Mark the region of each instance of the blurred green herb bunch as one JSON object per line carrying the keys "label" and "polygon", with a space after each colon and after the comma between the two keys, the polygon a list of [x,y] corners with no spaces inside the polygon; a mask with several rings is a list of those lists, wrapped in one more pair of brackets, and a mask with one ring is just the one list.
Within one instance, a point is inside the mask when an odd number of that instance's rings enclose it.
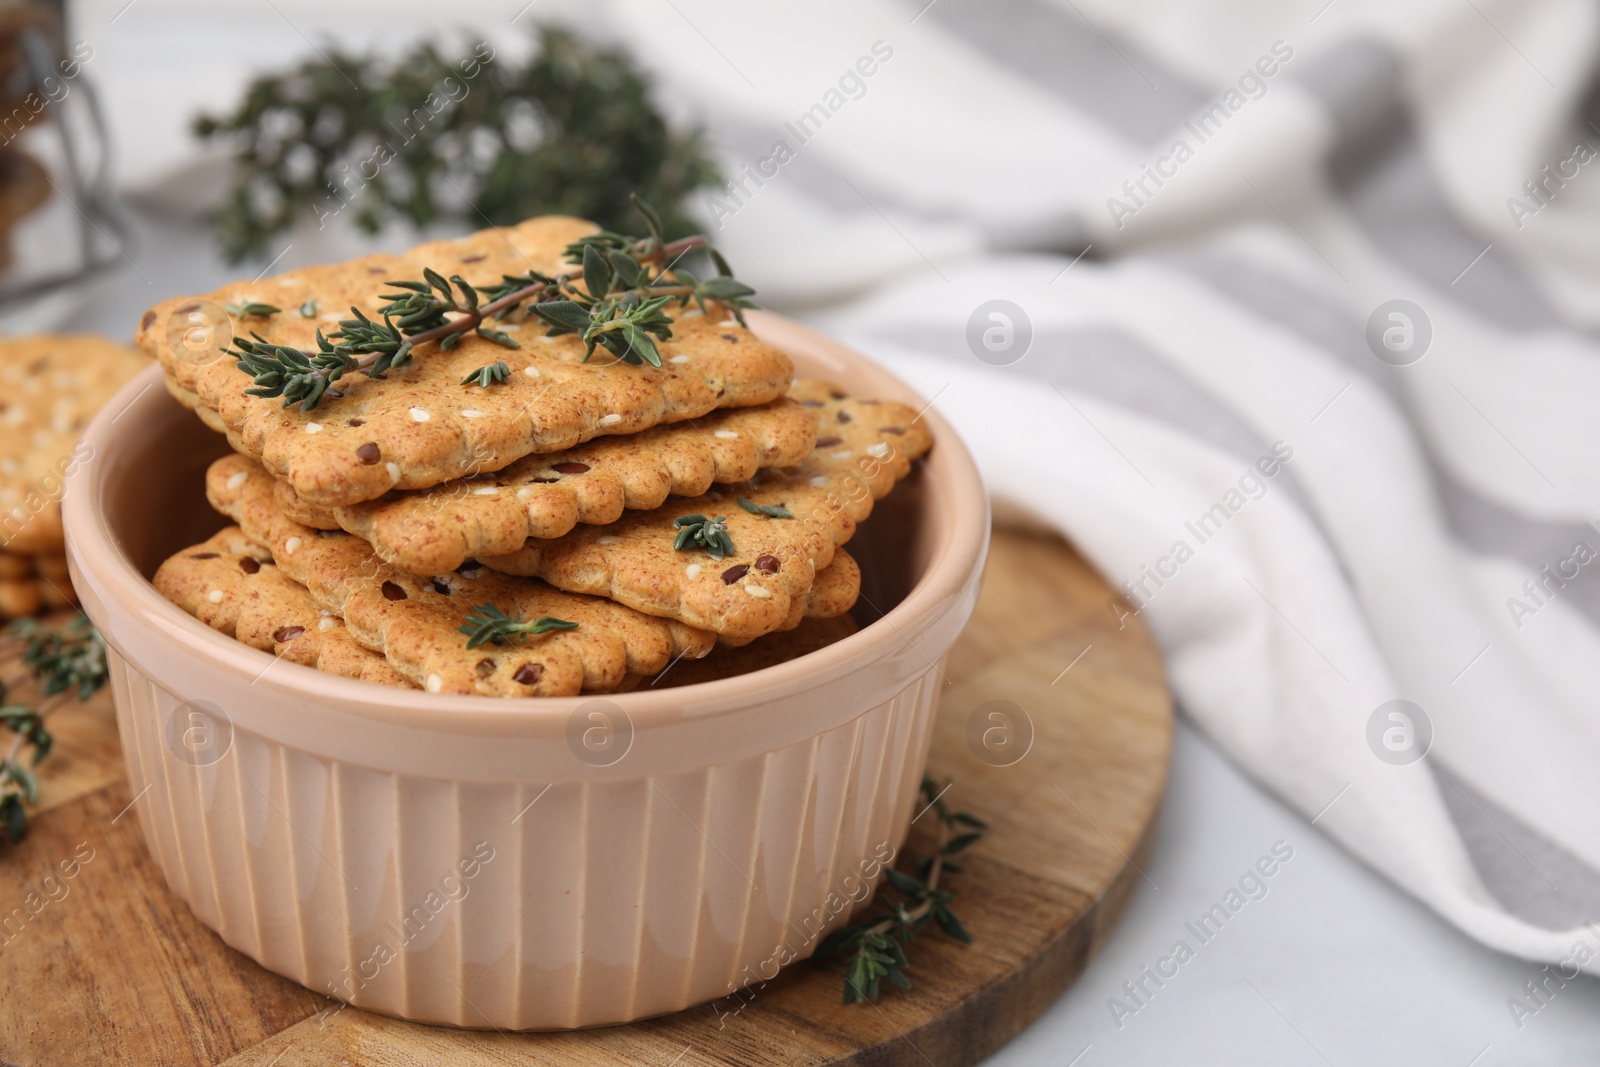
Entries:
{"label": "blurred green herb bunch", "polygon": [[666,234],[677,237],[695,228],[681,207],[693,190],[721,183],[699,130],[673,130],[655,106],[651,81],[625,51],[588,43],[567,30],[547,26],[535,29],[532,54],[525,60],[510,58],[485,39],[453,57],[427,41],[394,58],[351,54],[330,45],[291,69],[255,78],[231,114],[198,116],[193,127],[198,137],[232,145],[237,182],[213,218],[219,243],[231,262],[270,253],[273,239],[303,217],[325,225],[343,215],[371,234],[398,220],[420,228],[439,220],[458,221],[469,229],[514,223],[539,214],[564,214],[591,219],[610,230],[631,219],[630,193],[658,206]]}

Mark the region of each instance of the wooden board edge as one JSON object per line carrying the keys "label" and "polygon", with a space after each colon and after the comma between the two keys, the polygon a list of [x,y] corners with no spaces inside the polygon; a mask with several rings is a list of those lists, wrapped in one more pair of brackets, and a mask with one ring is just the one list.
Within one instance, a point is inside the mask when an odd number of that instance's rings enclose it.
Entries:
{"label": "wooden board edge", "polygon": [[929,1061],[921,1048],[928,1047],[956,1053],[951,1067],[969,1067],[996,1053],[1035,1021],[1074,984],[1124,915],[1139,885],[1153,847],[1167,778],[1164,770],[1162,789],[1155,798],[1152,814],[1127,863],[1103,893],[1071,925],[1022,965],[911,1031],[859,1049],[844,1058],[830,1062],[826,1067],[925,1067]]}

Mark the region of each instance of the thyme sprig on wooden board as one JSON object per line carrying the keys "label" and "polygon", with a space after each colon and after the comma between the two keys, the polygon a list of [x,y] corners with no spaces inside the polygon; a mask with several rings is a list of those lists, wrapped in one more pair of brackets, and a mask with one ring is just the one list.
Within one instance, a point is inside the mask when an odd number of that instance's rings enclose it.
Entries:
{"label": "thyme sprig on wooden board", "polygon": [[948,861],[981,838],[987,824],[969,813],[950,811],[943,801],[940,783],[925,774],[920,788],[923,800],[939,819],[935,851],[917,864],[915,877],[890,867],[884,870],[887,885],[880,887],[876,904],[882,913],[834,932],[819,946],[818,954],[852,951],[844,982],[843,1003],[877,1001],[884,979],[903,988],[911,988],[905,947],[931,922],[956,940],[970,944],[971,936],[949,907],[956,895],[938,887],[942,874],[961,870]]}
{"label": "thyme sprig on wooden board", "polygon": [[627,51],[591,44],[570,32],[548,26],[537,30],[536,46],[526,61],[499,55],[490,39],[457,56],[424,41],[390,60],[327,46],[297,66],[255,78],[231,113],[202,115],[193,123],[196,136],[232,146],[236,185],[214,218],[216,237],[230,261],[274,252],[275,239],[299,219],[319,221],[348,212],[358,229],[372,234],[397,221],[420,228],[441,220],[505,226],[539,214],[565,214],[619,227],[630,217],[628,194],[635,190],[665,208],[666,229],[676,235],[694,229],[680,207],[697,188],[718,186],[722,180],[699,130],[673,130],[658,107],[650,80]]}
{"label": "thyme sprig on wooden board", "polygon": [[[87,702],[105,683],[108,677],[104,643],[83,615],[55,631],[32,619],[16,621],[0,643],[0,649],[11,651],[20,647],[20,662],[27,674],[0,683],[0,722],[15,734],[0,760],[0,831],[13,844],[27,833],[27,806],[37,803],[39,787],[33,770],[50,752],[54,740],[44,726],[44,718],[59,705],[71,699]],[[35,704],[9,701],[11,690],[30,681],[44,699]],[[31,749],[31,757],[24,761],[23,749]]]}
{"label": "thyme sprig on wooden board", "polygon": [[[602,346],[622,363],[663,366],[657,341],[670,338],[673,320],[666,308],[685,309],[692,303],[705,314],[722,307],[742,321],[754,290],[732,276],[731,268],[702,235],[667,241],[658,212],[636,195],[632,203],[648,225],[648,236],[636,237],[603,231],[567,247],[568,262],[581,266],[581,278],[565,273],[551,276],[532,270],[480,288],[457,275],[447,278],[427,267],[421,280],[386,281],[390,289],[375,321],[356,306],[331,336],[317,329],[315,354],[269,341],[253,330],[249,338],[235,336],[229,353],[254,381],[247,394],[267,398],[283,397],[285,407],[298,403],[304,413],[346,394],[336,383],[351,373],[381,379],[390,369],[407,366],[417,348],[436,341],[443,352],[453,349],[468,331],[505,348],[521,347],[508,334],[485,323],[533,314],[548,325],[547,335],[577,334],[585,344],[585,362]],[[702,281],[679,264],[686,254],[707,249],[719,273]]]}

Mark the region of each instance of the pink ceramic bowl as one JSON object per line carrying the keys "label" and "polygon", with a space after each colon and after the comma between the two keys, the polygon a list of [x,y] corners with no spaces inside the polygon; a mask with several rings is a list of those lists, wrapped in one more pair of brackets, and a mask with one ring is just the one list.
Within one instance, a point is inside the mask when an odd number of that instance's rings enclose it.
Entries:
{"label": "pink ceramic bowl", "polygon": [[[850,546],[865,572],[859,633],[813,654],[754,674],[690,687],[595,698],[500,700],[390,690],[284,663],[214,632],[164,600],[146,580],[165,557],[223,525],[204,500],[203,471],[227,446],[166,394],[154,366],[109,403],[85,434],[95,456],[74,477],[64,502],[71,575],[88,613],[107,640],[117,719],[140,827],[170,887],[228,943],[277,973],[362,1008],[426,1022],[506,1029],[572,1028],[628,1021],[716,999],[811,951],[869,893],[906,834],[928,749],[943,660],[975,605],[989,528],[986,498],[972,459],[948,424],[928,410],[936,444],[924,467],[884,501]],[[862,394],[923,404],[898,380],[846,348],[772,314],[755,314],[751,326],[794,359],[799,375],[826,377]]]}

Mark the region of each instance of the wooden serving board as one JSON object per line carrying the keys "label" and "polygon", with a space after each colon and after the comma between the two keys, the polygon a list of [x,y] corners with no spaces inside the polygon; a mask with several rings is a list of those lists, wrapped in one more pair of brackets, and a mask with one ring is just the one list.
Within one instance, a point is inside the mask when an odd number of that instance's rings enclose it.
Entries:
{"label": "wooden serving board", "polygon": [[[42,767],[42,799],[24,843],[0,850],[0,1061],[19,1067],[83,1064],[397,1067],[428,1064],[650,1064],[666,1067],[766,1064],[886,1064],[946,1067],[975,1063],[1018,1033],[1071,983],[1112,929],[1140,882],[1167,773],[1172,734],[1171,706],[1157,650],[1135,617],[1119,630],[1107,585],[1063,541],[997,530],[976,615],[949,659],[929,769],[952,786],[944,799],[989,821],[991,829],[945,883],[975,943],[963,946],[930,929],[909,951],[912,991],[889,988],[876,1005],[842,1005],[842,963],[837,959],[797,963],[767,985],[735,1016],[702,1007],[627,1026],[559,1034],[512,1034],[422,1026],[343,1007],[264,969],[228,947],[167,890],[136,828],[108,696],[51,715],[57,749]],[[1010,710],[1018,742],[1031,722],[1033,744],[1008,767],[1003,735],[983,731],[1005,725],[987,715]],[[925,855],[934,819],[919,817],[903,855]]]}

